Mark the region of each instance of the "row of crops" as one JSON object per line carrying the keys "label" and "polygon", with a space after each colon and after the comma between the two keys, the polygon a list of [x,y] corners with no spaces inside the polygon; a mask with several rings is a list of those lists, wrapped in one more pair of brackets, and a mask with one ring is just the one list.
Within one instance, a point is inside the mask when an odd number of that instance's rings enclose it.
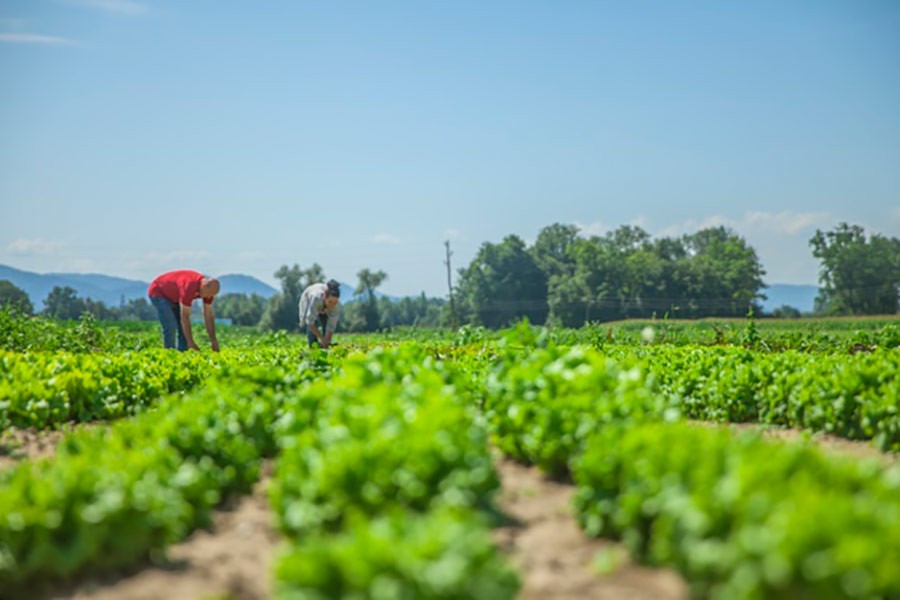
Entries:
{"label": "row of crops", "polygon": [[0,475],[0,595],[26,596],[42,583],[124,567],[209,522],[211,511],[227,494],[247,492],[258,477],[262,458],[277,456],[271,502],[288,545],[275,573],[282,594],[303,593],[308,597],[335,598],[358,592],[384,597],[511,598],[518,586],[517,579],[489,540],[492,497],[499,484],[488,453],[486,429],[480,424],[475,404],[453,394],[441,367],[429,368],[420,353],[395,352],[350,360],[337,378],[312,370],[289,371],[268,367],[241,369],[185,396],[172,396],[135,418],[69,436],[51,461],[26,462]]}
{"label": "row of crops", "polygon": [[[549,340],[560,345],[586,345],[601,348],[611,345],[636,346],[646,344],[684,346],[741,346],[768,352],[791,350],[805,352],[853,352],[861,350],[900,348],[900,317],[853,318],[785,320],[771,319],[707,319],[696,321],[683,321],[664,319],[626,321],[615,323],[590,323],[579,329],[553,329],[545,333]],[[157,322],[104,322],[94,320],[88,313],[79,322],[64,322],[38,317],[25,317],[8,308],[0,307],[0,348],[15,351],[60,351],[79,353],[140,351],[161,346]],[[348,337],[362,345],[402,342],[447,345],[491,344],[502,338],[502,333],[467,325],[454,332],[401,328],[372,335],[356,335]],[[263,334],[248,327],[223,327],[218,335],[223,348],[255,349],[277,347],[294,348],[298,342],[293,335],[280,331]],[[198,328],[195,338],[206,340],[206,332]]]}
{"label": "row of crops", "polygon": [[51,460],[25,461],[0,473],[0,597],[28,597],[40,587],[131,566],[209,522],[213,511],[228,495],[248,493],[267,458],[275,463],[269,499],[285,544],[273,573],[277,595],[284,598],[384,597],[505,598],[516,595],[518,579],[488,537],[499,518],[492,500],[499,486],[488,446],[577,484],[577,515],[587,534],[621,539],[638,561],[678,569],[699,598],[894,598],[900,590],[900,467],[824,455],[809,444],[784,444],[698,421],[772,423],[872,440],[882,449],[900,450],[898,351],[877,346],[865,352],[773,352],[745,347],[687,345],[559,344],[563,336],[521,327],[499,339],[426,341],[369,348],[370,340],[326,354],[283,343],[203,355],[146,350],[126,353],[42,351],[0,351],[0,425],[48,428],[66,422],[111,421],[68,436]]}
{"label": "row of crops", "polygon": [[310,358],[297,349],[262,348],[251,352],[226,351],[220,354],[174,353],[159,349],[117,354],[101,353],[85,354],[61,352],[36,352],[20,353],[0,350],[0,429],[11,426],[41,429],[52,428],[63,423],[116,419],[143,411],[164,395],[192,390],[213,376],[223,378],[236,369],[259,365],[274,367],[286,366],[325,369],[331,360],[338,360],[340,354],[330,357],[320,353]]}
{"label": "row of crops", "polygon": [[742,434],[683,421],[678,404],[654,392],[637,367],[628,369],[593,351],[551,348],[530,353],[528,362],[506,363],[489,377],[485,408],[499,447],[508,455],[557,475],[570,475],[578,486],[577,509],[580,521],[589,534],[622,539],[635,557],[650,564],[674,567],[683,574],[697,596],[721,598],[900,598],[900,469],[824,455],[809,445],[776,443],[752,434]]}
{"label": "row of crops", "polygon": [[[780,425],[830,433],[851,439],[872,440],[882,449],[900,451],[900,352],[891,350],[852,354],[810,354],[797,352],[761,353],[741,348],[659,346],[644,348],[618,346],[606,348],[602,353],[652,376],[657,385],[656,395],[674,400],[685,417],[710,421]],[[346,347],[328,357],[320,352],[311,359],[299,349],[267,348],[251,352],[227,351],[220,355],[178,354],[158,350],[119,354],[20,353],[0,351],[0,429],[8,426],[46,428],[64,423],[111,419],[138,413],[166,393],[190,391],[212,376],[226,376],[231,369],[255,365],[286,366],[315,361],[322,370],[348,352]],[[452,360],[477,374],[497,361],[497,347],[472,346],[431,352]],[[531,345],[507,344],[504,348],[506,362],[528,364],[536,360]],[[559,353],[570,347],[550,344]]]}

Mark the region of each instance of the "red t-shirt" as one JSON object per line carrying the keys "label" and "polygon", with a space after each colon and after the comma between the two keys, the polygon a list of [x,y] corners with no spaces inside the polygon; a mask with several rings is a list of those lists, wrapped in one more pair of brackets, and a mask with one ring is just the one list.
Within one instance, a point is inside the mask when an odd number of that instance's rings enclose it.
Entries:
{"label": "red t-shirt", "polygon": [[[195,299],[199,298],[200,285],[204,275],[198,272],[190,270],[178,270],[163,274],[154,279],[148,288],[148,296],[155,297],[162,297],[172,302],[190,306]],[[213,298],[204,298],[203,303],[212,304]]]}

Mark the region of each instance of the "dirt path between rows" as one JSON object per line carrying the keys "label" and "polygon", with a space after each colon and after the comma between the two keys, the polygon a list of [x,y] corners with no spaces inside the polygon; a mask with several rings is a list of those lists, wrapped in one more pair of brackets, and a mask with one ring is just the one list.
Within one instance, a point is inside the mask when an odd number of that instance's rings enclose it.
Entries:
{"label": "dirt path between rows", "polygon": [[167,550],[168,561],[165,565],[148,567],[132,575],[113,580],[84,582],[68,593],[50,596],[54,599],[89,600],[194,600],[218,598],[233,600],[261,600],[269,597],[272,578],[270,571],[279,543],[280,537],[275,528],[267,497],[271,466],[267,465],[263,476],[250,495],[237,499],[232,506],[215,512],[212,530],[195,532],[181,543],[172,546]]}
{"label": "dirt path between rows", "polygon": [[728,427],[736,431],[757,431],[765,437],[788,442],[796,442],[804,440],[807,436],[819,448],[826,453],[839,454],[849,457],[866,459],[873,458],[881,461],[886,465],[895,464],[900,458],[900,454],[881,451],[869,441],[851,440],[831,434],[820,432],[813,432],[758,423],[716,423],[704,421],[690,421],[690,423],[706,426]]}
{"label": "dirt path between rows", "polygon": [[[666,600],[687,598],[687,586],[674,571],[651,569],[634,564],[619,543],[588,538],[577,525],[570,502],[575,486],[547,479],[537,468],[527,467],[498,455],[495,460],[502,484],[496,501],[511,523],[493,530],[494,539],[520,574],[523,584],[519,600],[576,599]],[[182,542],[168,548],[165,565],[150,564],[130,575],[86,581],[65,591],[47,595],[43,599],[100,600],[197,600],[219,598],[231,600],[261,600],[269,597],[272,583],[271,566],[280,541],[266,495],[272,465],[268,462],[261,479],[250,494],[215,512],[211,530],[197,531]],[[7,446],[15,449],[13,456],[0,454],[0,468],[26,458],[50,456],[67,431],[11,431],[0,436],[0,451]],[[887,462],[895,462],[899,456],[880,452],[869,444],[816,434],[812,439],[827,451],[861,457],[878,457]],[[759,429],[772,437],[790,440],[804,436],[803,432],[777,429],[753,424],[729,425],[738,429]],[[598,555],[608,567],[603,573],[597,566]]]}
{"label": "dirt path between rows", "polygon": [[9,429],[0,433],[0,470],[12,467],[20,461],[26,459],[38,459],[53,456],[57,446],[67,434],[74,430],[73,425],[60,430]]}
{"label": "dirt path between rows", "polygon": [[[662,600],[687,598],[686,586],[674,572],[647,569],[629,562],[623,549],[609,541],[590,539],[578,528],[570,507],[574,486],[548,480],[536,469],[501,458],[496,462],[503,488],[498,498],[499,507],[510,517],[511,523],[494,531],[494,539],[518,570],[523,581],[521,600],[584,598],[633,600]],[[198,600],[206,598],[227,598],[231,600],[261,600],[269,597],[271,589],[271,564],[279,543],[266,493],[270,478],[266,474],[249,495],[238,500],[232,508],[217,511],[211,531],[197,531],[184,541],[169,548],[167,565],[147,567],[131,575],[110,579],[83,582],[72,590],[47,596],[44,600]],[[623,562],[613,573],[604,576],[591,566],[597,553],[604,550],[614,552]]]}
{"label": "dirt path between rows", "polygon": [[[494,530],[494,541],[507,553],[520,575],[523,584],[519,600],[570,599],[666,600],[688,598],[687,586],[674,571],[651,569],[636,565],[627,558],[627,553],[621,545],[607,540],[590,539],[578,526],[571,505],[574,486],[549,480],[537,468],[523,466],[507,458],[498,458],[496,464],[501,480],[501,491],[497,501],[501,510],[513,520],[511,524]],[[615,559],[618,564],[610,573],[602,574],[594,565],[598,553]]]}

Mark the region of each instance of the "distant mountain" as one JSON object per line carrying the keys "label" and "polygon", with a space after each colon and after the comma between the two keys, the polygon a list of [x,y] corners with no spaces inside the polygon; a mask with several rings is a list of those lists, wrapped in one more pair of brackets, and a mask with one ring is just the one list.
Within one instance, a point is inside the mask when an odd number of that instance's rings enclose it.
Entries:
{"label": "distant mountain", "polygon": [[231,274],[218,277],[221,285],[221,294],[234,293],[250,295],[255,293],[267,299],[279,292],[278,290],[267,284],[251,276],[240,274]]}
{"label": "distant mountain", "polygon": [[761,303],[763,307],[768,313],[784,305],[792,306],[803,312],[811,312],[814,307],[814,301],[818,294],[819,288],[814,285],[776,284],[772,284],[762,292],[769,298]]}
{"label": "distant mountain", "polygon": [[98,274],[55,273],[41,274],[16,269],[0,264],[0,280],[8,280],[26,292],[37,309],[42,307],[44,300],[55,286],[70,287],[76,290],[79,296],[103,301],[106,305],[117,306],[123,298],[127,300],[146,295],[147,283],[139,281]]}
{"label": "distant mountain", "polygon": [[[17,269],[0,264],[0,280],[8,280],[26,292],[37,309],[41,308],[45,299],[52,289],[57,286],[67,286],[75,289],[78,296],[101,301],[110,306],[118,306],[122,300],[127,301],[137,298],[145,297],[149,282],[127,279],[99,274],[55,273],[40,274]],[[222,287],[222,293],[237,293],[250,294],[255,293],[267,298],[275,294],[278,290],[251,276],[236,273],[219,277]]]}

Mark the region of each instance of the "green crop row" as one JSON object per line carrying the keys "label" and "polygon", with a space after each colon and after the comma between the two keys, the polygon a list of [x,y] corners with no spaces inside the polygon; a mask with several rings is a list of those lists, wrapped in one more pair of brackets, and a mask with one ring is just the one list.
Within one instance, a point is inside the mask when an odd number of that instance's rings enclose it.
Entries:
{"label": "green crop row", "polygon": [[[578,346],[556,346],[546,331],[538,332],[526,327],[520,327],[494,346],[497,366],[494,371],[499,378],[500,388],[488,378],[485,393],[487,398],[506,397],[515,399],[540,395],[544,402],[555,396],[558,377],[545,369],[547,361],[553,362],[563,355],[580,356],[567,368],[564,361],[552,368],[591,371],[589,377],[598,378],[604,370],[601,354],[612,358],[615,363],[644,374],[654,395],[667,396],[666,409],[676,407],[687,418],[720,422],[761,423],[825,432],[850,439],[871,440],[882,450],[900,451],[900,353],[894,350],[881,350],[851,354],[808,354],[792,351],[773,353],[733,347],[701,347],[648,346],[643,348],[612,346],[597,350]],[[586,390],[565,393],[586,394],[595,384],[606,390],[606,384],[570,375],[568,385],[580,386]],[[535,380],[552,387],[538,389]],[[531,405],[525,404],[515,410],[529,410]],[[471,364],[461,355],[460,364]],[[594,367],[579,366],[585,360]]]}
{"label": "green crop row", "polygon": [[278,369],[257,368],[236,373],[221,382],[213,382],[189,396],[171,396],[151,411],[108,427],[79,432],[66,437],[53,459],[24,462],[0,474],[0,597],[28,595],[23,591],[43,582],[59,581],[84,573],[106,571],[127,565],[180,538],[196,526],[208,523],[211,509],[229,492],[246,492],[258,477],[261,458],[276,451],[271,427],[287,389],[316,375],[312,370],[288,376]]}
{"label": "green crop row", "polygon": [[539,465],[554,475],[571,474],[579,487],[577,502],[581,522],[590,534],[622,538],[639,560],[676,568],[684,574],[698,597],[733,598],[900,598],[900,467],[886,469],[876,462],[859,464],[820,453],[801,444],[789,445],[678,422],[677,398],[657,393],[638,367],[646,362],[632,355],[620,364],[592,350],[549,347],[503,362],[487,380],[484,407],[498,447],[514,458]]}
{"label": "green crop row", "polygon": [[551,346],[502,361],[487,377],[484,390],[484,410],[499,448],[509,456],[540,467],[551,474],[561,475],[568,471],[570,458],[581,449],[586,439],[609,423],[679,417],[675,402],[663,395],[655,393],[638,366],[628,367],[588,348]]}
{"label": "green crop row", "polygon": [[26,597],[46,585],[131,565],[209,521],[211,511],[228,493],[247,491],[258,476],[261,459],[280,453],[272,496],[282,526],[291,543],[278,566],[279,595],[288,599],[360,594],[376,597],[512,597],[518,580],[501,559],[488,534],[491,497],[498,484],[486,446],[486,434],[471,403],[453,392],[456,373],[412,347],[352,358],[344,374],[267,368],[233,369],[190,394],[170,396],[142,414],[109,426],[67,436],[54,459],[24,462],[0,475],[0,597]]}
{"label": "green crop row", "polygon": [[882,351],[849,355],[814,355],[791,352],[767,354],[736,348],[688,349],[665,348],[641,351],[642,361],[658,381],[662,390],[679,398],[683,413],[690,418],[723,422],[757,422],[826,432],[850,439],[871,439],[883,450],[900,451],[900,352]]}
{"label": "green crop row", "polygon": [[694,596],[728,599],[859,598],[900,598],[900,468],[885,470],[879,465],[826,456],[808,445],[771,442],[754,435],[688,425],[656,423],[627,427],[607,427],[592,439],[573,471],[578,488],[576,503],[580,521],[589,533],[622,539],[636,558],[651,564],[673,566],[691,583]]}
{"label": "green crop row", "polygon": [[470,403],[461,400],[447,384],[454,376],[416,350],[409,347],[379,352],[345,363],[340,376],[330,381],[313,383],[285,406],[284,416],[276,428],[280,449],[271,495],[281,529],[291,543],[276,566],[277,598],[512,598],[518,586],[516,577],[504,564],[490,540],[486,515],[498,484],[487,446],[487,435]]}
{"label": "green crop row", "polygon": [[339,361],[338,354],[327,357],[322,353],[273,348],[251,352],[225,351],[219,354],[177,353],[160,349],[138,353],[109,354],[19,353],[0,351],[0,431],[8,427],[51,428],[65,422],[83,422],[95,420],[109,420],[140,413],[166,394],[191,390],[213,375],[226,376],[231,370],[248,366],[305,367],[324,370],[333,362]]}

